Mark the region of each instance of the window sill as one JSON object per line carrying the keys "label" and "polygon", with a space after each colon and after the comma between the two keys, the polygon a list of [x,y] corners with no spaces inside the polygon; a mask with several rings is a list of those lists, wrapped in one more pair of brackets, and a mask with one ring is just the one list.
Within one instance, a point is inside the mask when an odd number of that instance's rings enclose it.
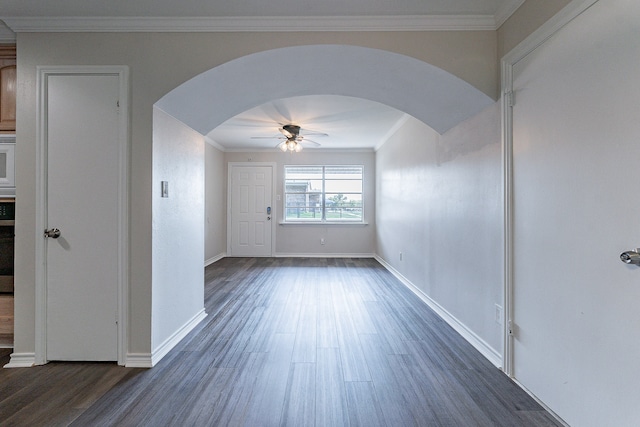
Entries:
{"label": "window sill", "polygon": [[367,226],[369,222],[348,222],[344,221],[340,222],[333,221],[315,222],[293,221],[280,221],[278,225],[287,226]]}

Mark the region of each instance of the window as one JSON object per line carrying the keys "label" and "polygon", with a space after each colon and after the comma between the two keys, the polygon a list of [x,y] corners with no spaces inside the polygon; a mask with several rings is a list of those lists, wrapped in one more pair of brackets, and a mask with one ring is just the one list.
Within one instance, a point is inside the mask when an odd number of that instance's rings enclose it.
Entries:
{"label": "window", "polygon": [[285,166],[285,222],[363,222],[363,166],[317,166]]}

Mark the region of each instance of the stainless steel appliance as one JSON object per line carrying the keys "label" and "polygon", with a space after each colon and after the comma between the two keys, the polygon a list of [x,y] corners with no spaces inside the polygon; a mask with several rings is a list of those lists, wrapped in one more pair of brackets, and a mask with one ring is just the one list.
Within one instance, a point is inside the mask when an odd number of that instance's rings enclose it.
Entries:
{"label": "stainless steel appliance", "polygon": [[0,197],[10,197],[15,196],[15,167],[14,162],[15,140],[15,135],[4,134],[0,134]]}

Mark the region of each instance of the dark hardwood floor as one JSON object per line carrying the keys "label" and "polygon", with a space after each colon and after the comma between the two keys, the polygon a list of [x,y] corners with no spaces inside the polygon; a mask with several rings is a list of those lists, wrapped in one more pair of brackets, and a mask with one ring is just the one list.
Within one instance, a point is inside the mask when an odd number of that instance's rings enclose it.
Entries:
{"label": "dark hardwood floor", "polygon": [[[0,370],[0,426],[76,425],[81,426],[349,426],[553,426],[560,425],[532,399],[475,350],[379,264],[370,259],[226,258],[206,268],[205,303],[209,316],[153,369],[131,369],[104,363],[55,363],[33,368]],[[0,349],[0,365],[8,362],[10,350]]]}

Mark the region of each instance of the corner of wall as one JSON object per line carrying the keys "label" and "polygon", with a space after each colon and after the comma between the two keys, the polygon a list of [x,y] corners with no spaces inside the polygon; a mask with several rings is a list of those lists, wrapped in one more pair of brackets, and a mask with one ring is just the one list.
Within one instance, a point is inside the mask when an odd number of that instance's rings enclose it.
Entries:
{"label": "corner of wall", "polygon": [[573,0],[564,0],[542,1],[527,0],[497,29],[497,36],[498,60],[499,60],[546,22],[568,4]]}

